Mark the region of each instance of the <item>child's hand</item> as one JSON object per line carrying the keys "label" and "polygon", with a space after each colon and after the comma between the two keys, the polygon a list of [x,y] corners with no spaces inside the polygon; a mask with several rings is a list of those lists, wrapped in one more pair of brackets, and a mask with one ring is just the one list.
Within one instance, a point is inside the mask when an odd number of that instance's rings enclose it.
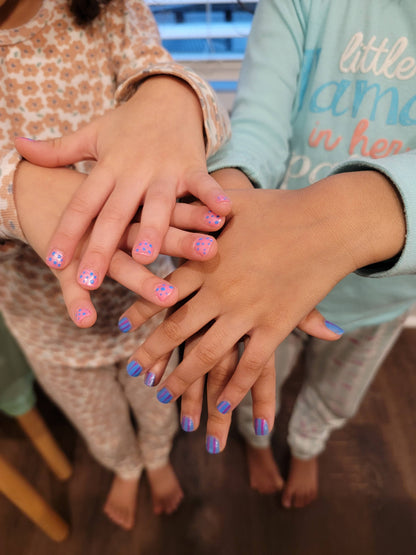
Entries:
{"label": "child's hand", "polygon": [[[24,235],[31,246],[44,260],[47,250],[48,241],[54,230],[61,214],[69,202],[74,193],[87,178],[84,174],[66,168],[43,168],[24,161],[19,164],[14,183],[15,200],[19,219]],[[108,272],[111,278],[114,274],[120,283],[162,307],[173,305],[177,298],[177,290],[164,280],[154,275],[143,266],[132,261],[131,257],[121,250],[131,248],[132,243],[137,234],[139,223],[129,227],[112,258]],[[61,271],[53,270],[60,283],[69,315],[79,327],[89,327],[96,321],[96,313],[89,292],[81,287],[76,280],[80,256],[88,241],[88,232],[81,241],[72,261]],[[210,236],[187,232],[181,229],[169,228],[162,244],[162,252],[174,256],[194,259],[209,258],[215,255],[217,248],[215,240]],[[196,228],[210,225],[205,223],[208,211],[205,207],[178,204],[173,213],[172,222],[182,228],[190,227]],[[201,243],[207,243],[212,241],[209,253],[200,255]],[[166,291],[172,291],[169,296],[160,293],[162,285]],[[60,263],[58,254],[54,258],[58,269]]]}
{"label": "child's hand", "polygon": [[37,142],[16,138],[16,147],[26,159],[39,165],[51,167],[62,166],[88,159],[98,161],[94,168],[70,201],[49,244],[47,262],[52,251],[59,251],[62,255],[62,270],[72,259],[78,243],[95,218],[89,242],[79,264],[78,276],[87,270],[96,276],[94,283],[86,284],[78,277],[80,285],[92,289],[98,288],[107,272],[111,258],[126,228],[142,203],[141,225],[132,249],[133,258],[145,265],[152,262],[160,251],[177,198],[189,193],[201,200],[212,212],[207,220],[212,229],[218,229],[221,218],[231,210],[231,204],[216,181],[207,174],[205,155],[201,107],[196,96],[188,85],[172,77],[158,76],[146,80],[130,100],[73,134],[58,140]]}
{"label": "child's hand", "polygon": [[[217,400],[218,405],[225,401],[233,409],[257,380],[279,343],[297,326],[307,333],[323,339],[336,340],[342,332],[325,320],[314,308],[340,279],[356,269],[394,256],[402,248],[405,230],[403,215],[399,199],[387,179],[377,172],[366,171],[334,176],[300,191],[229,191],[234,206],[233,216],[218,240],[220,254],[206,263],[187,262],[167,279],[179,288],[181,299],[199,291],[159,326],[133,355],[134,359],[146,369],[164,354],[204,327],[209,322],[215,321],[196,346],[162,385],[170,399],[176,399],[198,378],[216,366],[231,348],[244,336],[248,337],[247,346],[233,375]],[[139,301],[124,313],[134,328],[146,321],[155,311],[147,302]]]}

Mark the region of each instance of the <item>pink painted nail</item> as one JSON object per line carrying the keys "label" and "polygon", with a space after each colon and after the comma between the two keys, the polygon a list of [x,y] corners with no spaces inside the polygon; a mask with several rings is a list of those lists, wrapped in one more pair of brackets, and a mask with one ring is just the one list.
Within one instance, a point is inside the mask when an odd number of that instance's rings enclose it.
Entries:
{"label": "pink painted nail", "polygon": [[136,246],[134,250],[137,254],[145,255],[150,257],[153,253],[153,246],[150,242],[146,241],[140,241]]}
{"label": "pink painted nail", "polygon": [[225,195],[218,195],[216,198],[217,201],[220,202],[230,202],[230,199]]}
{"label": "pink painted nail", "polygon": [[210,226],[217,227],[221,222],[221,216],[217,215],[213,212],[210,209],[204,219]]}
{"label": "pink painted nail", "polygon": [[63,260],[63,252],[57,249],[52,249],[49,253],[46,259],[47,265],[53,268],[59,268],[62,266]]}
{"label": "pink painted nail", "polygon": [[91,286],[89,287],[94,286],[97,281],[98,277],[96,273],[94,271],[90,270],[86,270],[82,271],[78,278],[78,282],[82,285]]}
{"label": "pink painted nail", "polygon": [[167,283],[160,283],[155,289],[156,294],[158,298],[162,301],[172,294],[174,287],[171,285]]}
{"label": "pink painted nail", "polygon": [[83,308],[79,308],[76,312],[76,321],[79,322],[83,321],[85,318],[91,314],[91,312],[89,309]]}
{"label": "pink painted nail", "polygon": [[195,241],[193,246],[195,251],[202,256],[206,256],[209,252],[210,249],[213,242],[213,238],[212,237],[204,236],[205,237],[200,237]]}

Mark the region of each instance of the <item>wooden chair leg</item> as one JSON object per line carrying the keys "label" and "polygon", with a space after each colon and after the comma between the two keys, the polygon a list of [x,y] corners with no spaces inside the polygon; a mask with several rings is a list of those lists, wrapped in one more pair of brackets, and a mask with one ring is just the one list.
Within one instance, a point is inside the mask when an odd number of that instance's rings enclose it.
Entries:
{"label": "wooden chair leg", "polygon": [[39,452],[49,467],[60,480],[66,480],[72,475],[72,468],[67,458],[60,448],[51,434],[39,412],[36,408],[33,408],[26,413],[20,416],[16,417],[20,425],[28,436],[35,447]]}
{"label": "wooden chair leg", "polygon": [[68,525],[50,506],[20,473],[18,472],[5,460],[0,456],[0,491],[48,535],[52,539],[58,542],[62,541],[69,535],[69,529]]}

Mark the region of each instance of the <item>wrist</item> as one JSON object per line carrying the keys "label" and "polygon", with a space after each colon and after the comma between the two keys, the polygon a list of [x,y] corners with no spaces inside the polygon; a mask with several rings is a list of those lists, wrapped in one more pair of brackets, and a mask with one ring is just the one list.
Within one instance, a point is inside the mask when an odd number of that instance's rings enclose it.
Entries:
{"label": "wrist", "polygon": [[317,201],[328,218],[328,222],[331,227],[333,237],[340,251],[350,262],[352,271],[379,262],[385,261],[398,255],[404,246],[406,230],[404,213],[400,198],[394,186],[383,174],[372,170],[338,174],[327,178],[309,188],[315,190]]}
{"label": "wrist", "polygon": [[246,189],[250,190],[254,188],[248,177],[240,170],[236,168],[226,168],[217,170],[210,175],[221,185],[224,190],[239,190]]}
{"label": "wrist", "polygon": [[27,239],[31,234],[34,223],[41,213],[42,225],[46,222],[52,222],[57,221],[76,189],[85,180],[85,175],[67,168],[47,168],[36,165],[22,159],[16,170],[13,185],[14,197],[17,215],[23,233]]}

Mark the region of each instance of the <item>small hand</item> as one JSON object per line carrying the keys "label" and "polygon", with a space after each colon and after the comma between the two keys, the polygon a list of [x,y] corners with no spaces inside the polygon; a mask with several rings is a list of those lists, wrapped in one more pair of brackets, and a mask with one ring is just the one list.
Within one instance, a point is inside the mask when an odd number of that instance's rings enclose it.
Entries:
{"label": "small hand", "polygon": [[[233,215],[218,240],[219,254],[208,263],[187,262],[167,278],[178,287],[180,300],[197,293],[161,324],[132,356],[145,368],[208,324],[212,324],[201,340],[163,384],[171,399],[176,399],[195,381],[216,366],[231,348],[243,337],[248,337],[246,348],[235,371],[222,392],[219,401],[226,400],[232,410],[237,405],[259,377],[280,342],[297,326],[305,332],[326,340],[337,340],[343,331],[325,320],[314,308],[342,278],[359,268],[394,256],[402,249],[405,233],[404,218],[400,202],[391,184],[381,173],[369,171],[335,175],[307,188],[296,191],[229,191],[233,204]],[[134,329],[148,319],[156,310],[147,303],[140,300],[124,313]]]}
{"label": "small hand", "polygon": [[[231,205],[218,183],[207,173],[206,167],[201,108],[196,96],[188,85],[174,78],[158,75],[145,81],[129,101],[69,136],[50,141],[29,141],[22,138],[16,139],[16,147],[27,160],[43,166],[54,167],[66,165],[89,159],[98,161],[92,171],[72,197],[50,241],[46,261],[50,265],[50,255],[53,251],[61,253],[61,270],[72,260],[77,246],[87,229],[93,223],[90,239],[79,262],[78,281],[82,287],[97,289],[101,283],[122,235],[142,204],[141,224],[132,249],[133,258],[144,265],[154,261],[160,251],[177,198],[189,193],[198,198],[212,211],[209,221],[210,229],[218,229],[222,217],[229,212]],[[96,276],[93,283],[82,279],[85,271]]]}
{"label": "small hand", "polygon": [[[87,178],[84,174],[66,168],[43,168],[24,161],[19,164],[14,183],[15,200],[19,219],[24,235],[31,246],[43,260],[47,251],[47,245],[60,216],[74,193]],[[177,298],[177,290],[166,281],[154,275],[145,267],[135,262],[122,249],[130,249],[138,230],[139,224],[134,224],[128,228],[111,260],[108,275],[116,277],[120,283],[160,306],[165,307],[175,303]],[[57,271],[60,263],[59,251],[52,255],[57,268],[52,270],[60,283],[68,313],[77,326],[86,327],[92,326],[96,319],[96,312],[90,297],[90,293],[77,283],[79,260],[88,241],[88,231],[78,247],[71,262],[61,271]],[[208,259],[216,254],[217,247],[216,242],[211,236],[199,233],[193,233],[171,227],[168,231],[162,244],[162,252],[174,256],[197,260]],[[178,204],[175,208],[171,221],[180,227],[211,228],[206,219],[208,212],[205,207]],[[200,253],[202,243],[211,245],[207,254]]]}

